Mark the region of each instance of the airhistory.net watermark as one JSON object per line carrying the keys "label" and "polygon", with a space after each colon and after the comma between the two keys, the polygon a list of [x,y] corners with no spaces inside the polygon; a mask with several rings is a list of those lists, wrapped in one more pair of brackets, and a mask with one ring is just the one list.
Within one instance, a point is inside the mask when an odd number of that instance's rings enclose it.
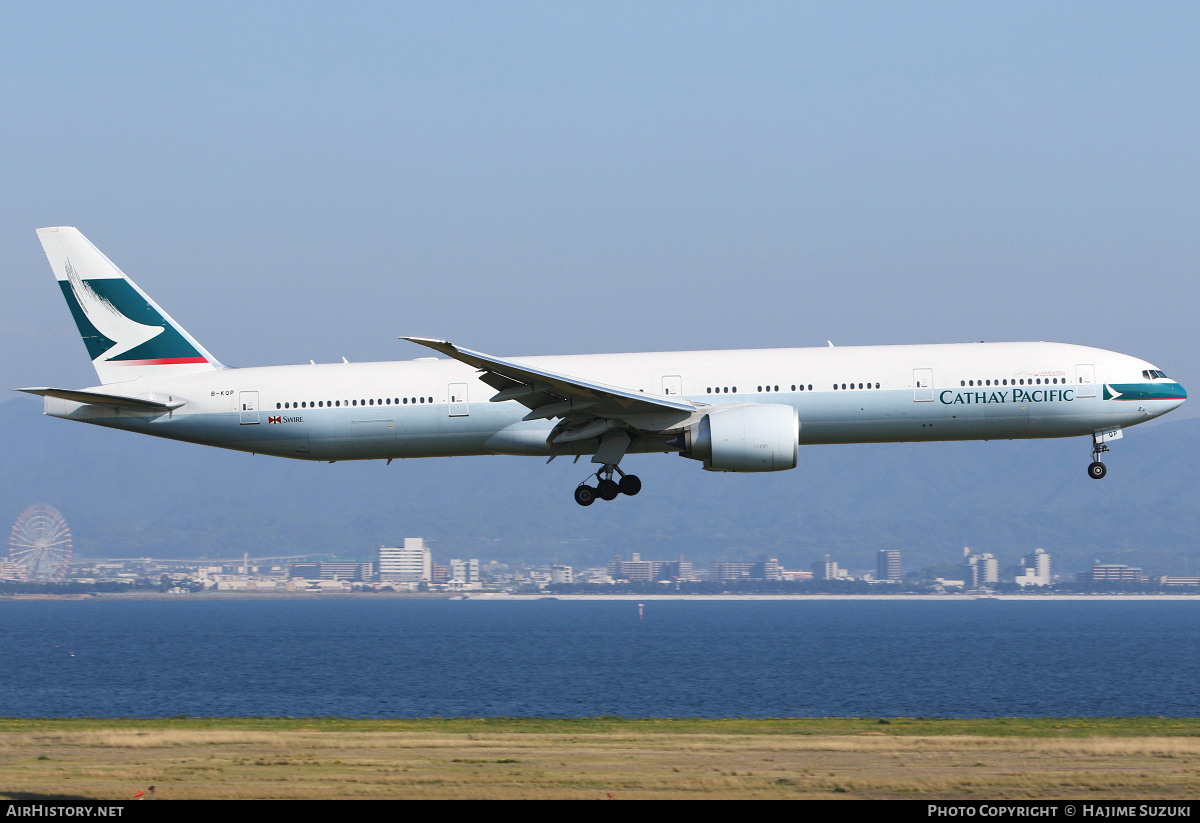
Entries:
{"label": "airhistory.net watermark", "polygon": [[125,806],[54,805],[32,803],[28,804],[9,804],[5,813],[5,817],[121,817],[125,810]]}

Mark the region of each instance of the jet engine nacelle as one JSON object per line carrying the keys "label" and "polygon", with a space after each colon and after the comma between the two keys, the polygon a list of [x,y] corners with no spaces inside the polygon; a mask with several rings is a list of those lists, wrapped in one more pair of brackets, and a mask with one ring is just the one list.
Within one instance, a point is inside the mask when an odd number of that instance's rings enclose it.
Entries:
{"label": "jet engine nacelle", "polygon": [[787,470],[797,467],[800,424],[797,411],[793,407],[779,404],[753,404],[714,409],[704,416],[699,423],[687,430],[683,437],[682,456],[702,461],[706,470],[725,472],[761,472]]}

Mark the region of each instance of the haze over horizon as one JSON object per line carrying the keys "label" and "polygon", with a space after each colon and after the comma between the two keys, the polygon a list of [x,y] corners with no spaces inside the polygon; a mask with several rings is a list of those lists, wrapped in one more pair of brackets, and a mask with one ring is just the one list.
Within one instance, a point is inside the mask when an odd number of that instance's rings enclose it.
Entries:
{"label": "haze over horizon", "polygon": [[[1097,346],[1145,358],[1191,389],[1200,386],[1197,213],[1200,56],[1194,45],[1200,12],[1193,4],[1047,4],[545,3],[437,5],[406,3],[175,6],[68,3],[7,9],[0,33],[0,110],[5,111],[0,236],[11,314],[0,333],[12,356],[0,364],[7,386],[94,386],[96,378],[33,231],[43,225],[75,225],[226,365],[407,359],[428,353],[396,337],[423,334],[500,355],[1001,340],[1050,340]],[[238,484],[248,457],[217,451],[203,458],[205,478],[227,478],[233,509],[208,512],[233,532],[249,498],[303,483],[308,514],[342,524],[348,499],[442,500],[438,518],[471,518],[483,494],[491,528],[516,541],[538,517],[558,528],[635,534],[640,517],[694,536],[723,516],[735,545],[742,513],[718,510],[733,500],[752,507],[767,535],[783,535],[804,507],[792,495],[818,492],[827,523],[885,522],[896,500],[909,500],[932,529],[950,529],[957,514],[938,519],[936,483],[892,495],[874,461],[910,455],[930,471],[966,460],[953,477],[1032,542],[1037,531],[1016,521],[1032,500],[1017,457],[1050,473],[1075,512],[1118,508],[1138,495],[1119,474],[1133,464],[1154,478],[1146,446],[1160,429],[1139,429],[1115,445],[1108,479],[1087,480],[1085,440],[984,445],[940,444],[802,451],[800,468],[782,477],[715,479],[675,458],[639,459],[646,498],[582,518],[568,492],[584,470],[506,458],[453,461],[408,472],[254,459],[255,487]],[[98,446],[54,452],[58,488],[88,494],[71,477],[105,475],[91,460],[103,452],[182,499],[195,446],[129,443],[92,428],[38,418],[35,405],[1,404],[30,416],[30,427],[6,430],[6,453],[24,453],[15,436]],[[1194,484],[1163,493],[1183,515]],[[996,454],[1014,473],[979,481]],[[1184,404],[1161,429],[1200,415],[1200,406]],[[676,476],[682,489],[738,489],[720,494],[663,492]],[[5,499],[0,511],[14,514],[32,500]],[[1172,483],[1193,483],[1183,459]]]}

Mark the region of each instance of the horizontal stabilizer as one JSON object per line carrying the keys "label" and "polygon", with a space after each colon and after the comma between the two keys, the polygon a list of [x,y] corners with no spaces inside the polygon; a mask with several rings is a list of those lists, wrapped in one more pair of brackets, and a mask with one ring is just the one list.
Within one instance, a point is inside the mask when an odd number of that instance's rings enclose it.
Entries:
{"label": "horizontal stabilizer", "polygon": [[15,389],[22,392],[87,404],[114,406],[140,410],[165,412],[184,406],[185,400],[172,400],[167,402],[95,392],[44,387],[32,387]]}

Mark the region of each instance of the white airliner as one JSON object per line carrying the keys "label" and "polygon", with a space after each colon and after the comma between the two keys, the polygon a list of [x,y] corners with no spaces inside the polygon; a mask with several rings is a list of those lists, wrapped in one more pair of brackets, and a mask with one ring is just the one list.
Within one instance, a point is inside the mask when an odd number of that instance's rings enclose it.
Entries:
{"label": "white airliner", "polygon": [[38,235],[103,385],[79,390],[40,387],[19,390],[44,396],[44,414],[152,435],[254,453],[321,461],[501,454],[550,457],[588,455],[600,468],[574,491],[580,505],[639,493],[641,481],[618,467],[626,453],[677,453],[717,472],[764,472],[796,468],[802,444],[1012,439],[1087,436],[1093,441],[1089,476],[1100,480],[1107,471],[1099,456],[1126,428],[1177,409],[1187,397],[1184,388],[1150,363],[1128,355],[1077,345],[1035,342],[637,353],[499,358],[434,339],[403,337],[447,357],[394,362],[318,364],[244,368],[224,367],[74,227],[39,228]]}

